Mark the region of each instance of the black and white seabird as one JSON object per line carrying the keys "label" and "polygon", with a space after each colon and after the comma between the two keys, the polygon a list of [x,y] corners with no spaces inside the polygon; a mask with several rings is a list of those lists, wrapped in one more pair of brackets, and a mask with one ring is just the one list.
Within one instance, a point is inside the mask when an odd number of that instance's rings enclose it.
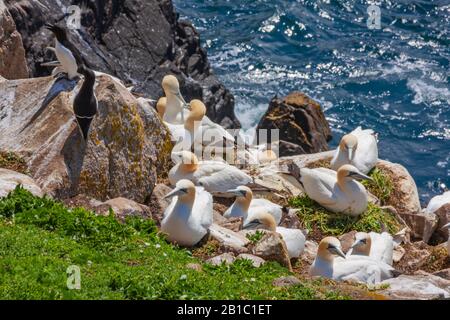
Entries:
{"label": "black and white seabird", "polygon": [[76,71],[84,76],[84,81],[81,88],[75,98],[73,103],[73,107],[77,122],[84,138],[87,141],[90,125],[93,119],[97,112],[98,102],[94,90],[95,81],[96,77],[94,72],[83,64]]}
{"label": "black and white seabird", "polygon": [[53,32],[56,38],[55,43],[55,51],[57,58],[61,65],[63,70],[68,74],[68,78],[72,80],[78,76],[77,70],[79,66],[83,64],[88,65],[83,58],[81,52],[74,45],[69,39],[67,33],[67,29],[63,27],[47,23],[45,25],[47,29]]}

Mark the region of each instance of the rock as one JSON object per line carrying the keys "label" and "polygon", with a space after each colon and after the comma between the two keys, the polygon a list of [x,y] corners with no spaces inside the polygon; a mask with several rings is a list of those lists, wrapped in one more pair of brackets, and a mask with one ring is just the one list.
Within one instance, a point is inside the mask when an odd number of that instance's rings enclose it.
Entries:
{"label": "rock", "polygon": [[96,207],[94,210],[99,213],[103,215],[108,215],[110,210],[113,210],[114,214],[119,220],[124,221],[127,217],[131,217],[133,216],[147,219],[151,219],[152,215],[149,207],[137,203],[134,201],[120,197],[113,199],[109,200]]}
{"label": "rock", "polygon": [[394,247],[393,252],[393,262],[395,263],[399,263],[405,255],[406,254],[406,250],[401,246],[396,246],[398,247]]}
{"label": "rock", "polygon": [[233,247],[244,248],[250,243],[248,239],[243,235],[225,228],[213,223],[209,229],[210,235],[213,239],[218,241],[222,245]]}
{"label": "rock", "polygon": [[450,280],[450,268],[448,268],[446,269],[437,271],[432,274],[439,277],[440,277],[447,280]]}
{"label": "rock", "polygon": [[402,246],[405,252],[403,258],[396,264],[395,268],[400,271],[406,273],[410,274],[420,269],[428,260],[431,255],[430,248],[427,244],[421,241],[422,242],[407,243]]}
{"label": "rock", "polygon": [[[170,159],[171,144],[169,134],[153,108],[145,109],[139,106],[135,97],[124,87],[115,82],[108,76],[99,76],[96,91],[100,110],[92,122],[87,144],[83,140],[73,115],[71,100],[73,92],[61,92],[61,86],[69,90],[74,84],[64,79],[55,81],[51,77],[9,81],[0,83],[0,94],[3,98],[0,102],[0,149],[15,152],[25,159],[32,176],[45,192],[60,199],[67,199],[81,193],[102,201],[113,198],[123,197],[143,204],[150,196],[155,185],[158,174]],[[53,100],[47,98],[55,95]]]}
{"label": "rock", "polygon": [[382,282],[381,285],[389,285],[388,289],[386,289],[380,292],[392,299],[411,300],[429,300],[446,299],[450,298],[450,281],[444,279],[424,272],[420,272],[413,275],[402,275],[396,278],[389,279]]}
{"label": "rock", "polygon": [[219,226],[223,226],[223,224],[227,223],[227,219],[220,214],[220,213],[215,210],[214,209],[213,216],[213,222],[219,225]]}
{"label": "rock", "polygon": [[249,254],[241,254],[237,256],[236,260],[240,259],[249,260],[250,260],[253,266],[257,268],[258,268],[264,264],[265,262],[265,260],[257,256]]}
{"label": "rock", "polygon": [[421,207],[417,187],[415,181],[409,173],[408,170],[401,165],[382,160],[377,163],[377,167],[390,176],[393,182],[394,193],[386,203],[395,207],[400,214],[406,213],[411,214],[419,213],[421,211]]}
{"label": "rock", "polygon": [[443,226],[449,223],[450,223],[450,204],[445,204],[436,211],[435,214],[438,218],[438,223],[435,234],[441,239],[438,240],[442,241],[446,241],[449,237],[449,233],[448,228],[443,228]]}
{"label": "rock", "polygon": [[272,283],[274,287],[289,287],[301,284],[301,281],[297,278],[293,276],[285,276],[287,277],[282,277],[274,279]]}
{"label": "rock", "polygon": [[297,211],[299,210],[293,209],[292,209],[287,212],[289,213],[283,213],[282,218],[279,225],[280,226],[293,229],[302,229],[302,224],[298,216]]}
{"label": "rock", "polygon": [[28,78],[28,71],[27,62],[25,58],[25,51],[22,42],[22,38],[20,34],[16,29],[16,25],[5,4],[3,0],[0,0],[0,73],[4,78],[12,80],[15,79]]}
{"label": "rock", "polygon": [[233,253],[224,253],[220,255],[209,259],[206,262],[214,266],[219,266],[223,264],[227,265],[232,264],[235,260],[236,259]]}
{"label": "rock", "polygon": [[77,208],[81,207],[87,210],[93,211],[100,215],[104,213],[101,210],[97,212],[96,210],[101,209],[105,209],[100,207],[104,204],[102,202],[91,197],[87,196],[83,194],[81,194],[74,197],[67,199],[66,199],[62,202],[68,207],[73,208]]}
{"label": "rock", "polygon": [[253,249],[253,254],[262,258],[267,261],[276,261],[287,268],[292,272],[292,267],[287,250],[286,245],[282,238],[279,234],[272,232],[266,232],[262,239],[257,243]]}
{"label": "rock", "polygon": [[427,243],[430,239],[437,227],[438,223],[438,218],[434,214],[422,212],[423,213],[417,213],[413,214],[407,213],[399,213],[399,215],[404,221],[408,227],[409,227],[412,239],[417,240],[422,240]]}
{"label": "rock", "polygon": [[153,219],[156,221],[158,226],[159,226],[163,218],[163,215],[165,211],[170,204],[173,199],[164,199],[165,196],[173,190],[171,188],[163,184],[157,184],[153,190],[151,197],[150,202],[152,210]]}
{"label": "rock", "polygon": [[0,168],[0,198],[5,197],[19,185],[30,192],[34,195],[38,197],[42,197],[45,195],[41,189],[33,179],[26,175],[9,170]]}
{"label": "rock", "polygon": [[241,228],[243,223],[243,219],[241,218],[231,218],[227,219],[225,218],[224,217],[225,221],[221,220],[219,224],[218,222],[217,224],[222,227],[230,230],[236,232],[236,233],[240,231]]}
{"label": "rock", "polygon": [[356,231],[352,231],[343,235],[338,238],[340,240],[343,252],[345,252],[345,253],[350,249],[353,244],[355,240]]}
{"label": "rock", "polygon": [[195,263],[190,263],[186,265],[186,268],[197,271],[197,272],[201,272],[203,271],[203,267],[199,264]]}
{"label": "rock", "polygon": [[[89,1],[90,5],[83,10],[82,28],[77,32],[71,32],[72,42],[77,46],[94,69],[113,75],[134,86],[134,91],[156,100],[162,95],[161,80],[167,74],[173,74],[180,80],[182,92],[187,101],[197,98],[204,101],[208,110],[207,114],[211,119],[226,127],[241,127],[234,113],[234,98],[213,73],[205,51],[200,45],[200,36],[192,24],[186,21],[179,21],[171,0],[143,0],[125,1],[103,0],[99,1]],[[33,77],[50,75],[51,69],[40,66],[42,62],[54,60],[54,54],[44,49],[54,43],[52,34],[43,28],[45,22],[63,21],[65,8],[73,4],[78,5],[86,0],[49,0],[27,1],[10,0],[10,11],[23,38],[29,68]]]}
{"label": "rock", "polygon": [[258,125],[257,130],[262,129],[279,129],[280,149],[280,157],[300,154],[308,154],[320,152],[328,150],[328,142],[332,137],[329,125],[319,104],[302,93],[298,92],[294,92],[281,99],[276,97],[271,101],[268,109]]}
{"label": "rock", "polygon": [[318,243],[313,241],[307,240],[305,243],[305,248],[301,258],[310,264],[312,264],[317,255],[318,249]]}
{"label": "rock", "polygon": [[289,172],[289,168],[281,163],[276,162],[263,166],[259,167],[256,171],[248,172],[254,179],[257,186],[253,187],[252,188],[255,197],[265,197],[269,196],[280,199],[284,199],[301,195],[303,193],[302,188],[296,177],[291,174],[286,174]]}

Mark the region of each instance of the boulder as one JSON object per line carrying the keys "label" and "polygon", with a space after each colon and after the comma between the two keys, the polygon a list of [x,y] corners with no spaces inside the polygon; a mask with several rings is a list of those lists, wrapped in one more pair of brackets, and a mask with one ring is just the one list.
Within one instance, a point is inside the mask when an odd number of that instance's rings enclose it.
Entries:
{"label": "boulder", "polygon": [[287,277],[282,277],[274,279],[272,283],[274,287],[288,287],[297,285],[301,284],[301,281],[297,278],[293,276],[285,276]]}
{"label": "boulder", "polygon": [[440,270],[433,273],[433,275],[443,278],[443,279],[450,280],[450,268],[445,269],[441,270]]}
{"label": "boulder", "polygon": [[209,233],[211,238],[219,242],[221,251],[229,252],[233,252],[237,254],[246,253],[249,251],[246,247],[250,242],[245,236],[241,234],[220,226],[214,223],[213,223],[209,229]]}
{"label": "boulder", "polygon": [[173,190],[171,188],[163,184],[157,184],[153,190],[150,200],[150,206],[152,210],[152,215],[158,226],[159,226],[162,220],[165,211],[171,203],[172,199],[166,199],[164,197]]}
{"label": "boulder", "polygon": [[418,270],[426,264],[431,256],[431,252],[430,248],[426,243],[422,242],[415,242],[413,243],[407,243],[402,246],[405,252],[403,256],[395,266],[395,269],[401,271],[401,272],[410,274]]}
{"label": "boulder", "polygon": [[[289,156],[299,154],[307,154],[316,153],[328,150],[328,141],[332,139],[331,131],[320,104],[310,98],[301,92],[294,92],[281,99],[276,97],[271,101],[268,109],[258,125],[257,130],[262,129],[276,129],[280,130],[279,134],[280,144],[280,156]],[[270,130],[269,132],[269,140],[270,138]]]}
{"label": "boulder", "polygon": [[388,162],[389,161],[380,160],[377,164],[377,168],[388,174],[393,183],[394,191],[387,203],[397,209],[398,213],[403,214],[403,213],[412,214],[420,213],[421,209],[417,186],[414,180],[406,168],[399,164]]}
{"label": "boulder", "polygon": [[22,38],[20,34],[16,29],[16,25],[3,0],[0,0],[0,75],[9,80],[28,78],[28,71],[27,62],[25,58],[25,52],[22,41]]}
{"label": "boulder", "polygon": [[242,259],[251,261],[251,262],[254,267],[258,268],[264,264],[265,262],[265,260],[257,256],[249,254],[241,254],[237,256],[236,260]]}
{"label": "boulder", "polygon": [[44,194],[41,189],[33,179],[26,175],[9,170],[0,168],[0,198],[5,197],[19,185],[30,192],[34,195],[41,198]]}
{"label": "boulder", "polygon": [[441,241],[446,241],[449,237],[449,232],[447,228],[441,228],[446,224],[450,223],[450,204],[445,204],[436,211],[435,214],[437,216],[438,220],[438,224],[436,228],[435,236],[439,237],[440,242]]}
{"label": "boulder", "polygon": [[278,233],[270,232],[266,232],[260,241],[254,246],[253,250],[253,254],[262,258],[267,261],[275,261],[279,263],[287,268],[292,272],[292,267],[287,250],[286,245],[282,238]]}
{"label": "boulder", "polygon": [[84,141],[75,120],[71,103],[74,83],[63,79],[55,80],[50,77],[21,80],[6,81],[0,83],[0,125],[0,149],[15,152],[25,159],[32,176],[45,192],[58,198],[65,199],[81,193],[102,201],[113,198],[123,197],[143,204],[150,196],[155,185],[158,173],[170,159],[171,144],[168,131],[152,108],[145,109],[139,106],[134,96],[123,86],[105,75],[97,77],[98,83],[95,89],[99,107],[98,112],[92,123],[88,140]]}
{"label": "boulder", "polygon": [[388,285],[388,288],[380,292],[392,299],[407,300],[427,300],[450,299],[450,281],[424,272],[420,272],[413,275],[402,275],[396,278],[389,279],[382,282],[381,285]]}
{"label": "boulder", "polygon": [[318,243],[314,241],[307,240],[305,243],[305,248],[301,257],[301,258],[309,264],[312,264],[315,259],[317,255],[318,249]]}
{"label": "boulder", "polygon": [[[161,80],[167,74],[173,74],[180,80],[182,92],[187,101],[197,98],[204,101],[208,109],[207,114],[211,119],[227,127],[241,127],[234,113],[234,98],[213,73],[205,50],[201,46],[199,34],[190,22],[179,20],[171,0],[141,0],[127,1],[103,0],[101,1],[89,1],[89,6],[84,9],[81,29],[76,32],[71,31],[71,40],[80,50],[94,69],[116,76],[134,87],[134,91],[156,100],[162,95]],[[64,22],[65,9],[72,4],[81,5],[86,0],[41,0],[37,1],[9,0],[10,12],[22,36],[29,68],[34,77],[50,75],[51,69],[41,66],[42,62],[55,60],[54,54],[44,48],[54,44],[53,35],[43,27],[45,22]]]}
{"label": "boulder", "polygon": [[438,217],[434,214],[422,212],[423,213],[413,213],[415,214],[407,213],[399,213],[399,215],[410,229],[410,235],[413,240],[421,240],[427,243],[430,239],[437,227],[438,223]]}
{"label": "boulder", "polygon": [[224,253],[220,255],[209,259],[206,262],[214,266],[219,266],[223,264],[227,265],[232,264],[235,260],[236,259],[233,253]]}
{"label": "boulder", "polygon": [[290,209],[287,213],[283,213],[279,226],[294,229],[302,229],[302,224],[298,216],[297,211],[299,210],[294,209]]}
{"label": "boulder", "polygon": [[108,215],[111,209],[114,213],[115,217],[117,217],[120,221],[124,221],[128,217],[138,217],[147,219],[151,219],[152,217],[151,211],[149,207],[137,203],[134,201],[120,197],[113,199],[109,200],[94,208],[94,211],[98,212],[102,215]]}

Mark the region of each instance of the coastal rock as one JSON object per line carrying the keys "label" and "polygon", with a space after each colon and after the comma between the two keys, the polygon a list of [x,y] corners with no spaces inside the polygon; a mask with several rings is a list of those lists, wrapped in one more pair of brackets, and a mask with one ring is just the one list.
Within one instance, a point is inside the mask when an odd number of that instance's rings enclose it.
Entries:
{"label": "coastal rock", "polygon": [[[146,0],[122,1],[104,0],[102,1],[89,1],[90,5],[83,10],[82,25],[81,29],[71,32],[71,41],[80,49],[92,68],[115,76],[134,87],[134,91],[156,100],[162,95],[161,80],[167,74],[174,74],[180,81],[181,89],[187,101],[197,98],[204,101],[208,109],[207,114],[212,120],[226,127],[239,128],[240,124],[234,113],[234,98],[213,73],[205,50],[201,47],[199,34],[189,21],[179,21],[171,0]],[[42,62],[55,60],[54,54],[44,48],[53,45],[53,35],[43,27],[46,22],[63,22],[66,8],[72,5],[79,5],[86,0],[41,0],[37,1],[25,0],[8,0],[8,6],[19,31],[22,36],[29,68],[33,77],[50,75],[51,69],[41,66]]]}
{"label": "coastal rock", "polygon": [[418,270],[427,263],[431,255],[431,251],[429,246],[425,242],[419,241],[421,242],[407,243],[402,246],[405,252],[405,253],[401,260],[396,264],[395,268],[400,271],[406,273],[410,274]]}
{"label": "coastal rock", "polygon": [[411,214],[407,213],[399,213],[399,215],[410,229],[410,234],[412,239],[417,241],[418,240],[422,240],[427,243],[428,243],[430,239],[437,227],[438,223],[438,217],[434,214],[422,212],[422,213]]}
{"label": "coastal rock", "polygon": [[219,266],[223,264],[228,265],[233,263],[236,259],[233,253],[225,253],[218,256],[208,259],[206,262],[214,266]]}
{"label": "coastal rock", "polygon": [[264,264],[265,262],[265,260],[257,256],[249,254],[241,254],[237,256],[236,260],[242,259],[245,260],[250,260],[253,266],[257,268],[258,268]]}
{"label": "coastal rock", "polygon": [[442,229],[444,228],[442,227],[450,222],[450,204],[445,204],[436,211],[435,214],[437,216],[438,220],[438,226],[437,224],[435,235],[433,235],[434,239],[436,236],[440,242],[445,241],[447,240],[449,236],[449,232],[447,228]]}
{"label": "coastal rock", "polygon": [[102,215],[108,215],[111,209],[114,213],[115,217],[119,219],[120,221],[124,221],[127,217],[131,217],[133,216],[142,218],[151,219],[152,217],[151,212],[149,207],[137,203],[134,201],[120,197],[118,198],[112,199],[105,202],[93,209],[97,212],[101,212]]}
{"label": "coastal rock", "polygon": [[253,249],[253,254],[262,258],[267,261],[275,261],[279,263],[287,268],[292,272],[292,267],[287,250],[286,245],[282,238],[278,233],[270,232],[266,232],[262,239],[257,243]]}
{"label": "coastal rock", "polygon": [[12,80],[15,79],[28,78],[28,71],[27,62],[25,58],[25,51],[22,42],[22,38],[20,34],[16,29],[16,25],[3,0],[0,0],[0,73],[4,78]]}
{"label": "coastal rock", "polygon": [[7,195],[17,187],[17,185],[21,185],[24,189],[30,192],[34,195],[41,198],[44,194],[40,187],[36,183],[33,179],[26,175],[9,170],[0,168],[0,198],[7,196]]}
{"label": "coastal rock", "polygon": [[279,129],[280,149],[280,157],[300,154],[308,154],[320,152],[328,150],[328,141],[332,139],[331,131],[320,104],[300,92],[294,92],[281,99],[276,97],[272,100],[266,113],[262,118],[257,129]]}
{"label": "coastal rock", "polygon": [[432,274],[439,277],[440,277],[447,280],[450,280],[450,268],[448,268],[446,269],[437,271]]}
{"label": "coastal rock", "polygon": [[123,197],[143,204],[150,196],[156,182],[158,172],[170,159],[171,142],[169,134],[153,108],[145,109],[140,107],[135,97],[124,87],[106,75],[97,78],[96,95],[98,100],[99,110],[91,125],[88,141],[84,141],[75,120],[71,101],[75,84],[64,79],[55,80],[49,77],[22,80],[4,81],[0,83],[0,128],[0,149],[14,152],[25,159],[32,176],[41,187],[44,192],[61,199],[70,198],[78,194],[83,194],[102,201],[113,198]]}
{"label": "coastal rock", "polygon": [[153,190],[150,200],[150,206],[152,209],[152,215],[158,226],[159,226],[163,218],[163,214],[170,204],[172,200],[163,198],[173,190],[171,188],[163,184],[157,184]]}
{"label": "coastal rock", "polygon": [[63,201],[66,206],[72,208],[76,208],[81,207],[86,209],[87,210],[93,211],[100,215],[103,212],[99,211],[97,213],[96,209],[102,208],[101,207],[103,203],[100,201],[88,196],[84,194],[79,194],[74,197],[66,199]]}
{"label": "coastal rock", "polygon": [[297,211],[299,210],[293,209],[292,209],[287,212],[289,213],[283,213],[279,226],[294,229],[302,229],[302,224],[298,216]]}
{"label": "coastal rock", "polygon": [[245,248],[250,242],[245,236],[241,234],[225,228],[213,223],[209,229],[210,235],[213,239],[217,241],[223,246],[233,247],[240,248]]}
{"label": "coastal rock", "polygon": [[401,213],[414,214],[419,213],[421,209],[417,186],[414,180],[406,168],[399,164],[388,162],[389,161],[380,160],[377,164],[377,168],[381,169],[383,172],[387,173],[392,180],[394,189],[394,193],[388,201],[388,205],[391,205],[397,209],[398,213],[403,214]]}
{"label": "coastal rock", "polygon": [[305,243],[305,248],[301,258],[306,261],[310,264],[312,264],[317,255],[318,249],[318,243],[314,241],[307,240]]}
{"label": "coastal rock", "polygon": [[450,281],[424,272],[420,272],[413,275],[402,275],[396,278],[389,279],[382,282],[381,285],[389,285],[388,289],[379,292],[393,299],[399,299],[403,300],[407,299],[412,300],[437,300],[450,298]]}

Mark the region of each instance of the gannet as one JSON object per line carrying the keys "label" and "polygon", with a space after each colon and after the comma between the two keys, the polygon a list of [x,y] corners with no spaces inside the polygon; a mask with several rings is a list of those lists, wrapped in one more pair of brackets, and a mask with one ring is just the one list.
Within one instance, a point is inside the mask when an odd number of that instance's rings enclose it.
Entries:
{"label": "gannet", "polygon": [[333,237],[326,237],[320,243],[317,255],[310,269],[310,276],[319,276],[339,281],[355,281],[370,284],[376,284],[387,279],[392,278],[392,272],[394,269],[386,264],[374,260],[366,257],[348,258],[347,259],[342,250],[339,240]]}
{"label": "gannet", "polygon": [[446,204],[450,204],[450,191],[446,191],[441,195],[436,196],[431,199],[425,211],[429,213],[434,213],[439,210],[442,206]]}
{"label": "gannet", "polygon": [[215,195],[229,197],[234,195],[227,193],[228,190],[235,189],[242,185],[247,185],[253,182],[253,179],[245,173],[237,168],[230,165],[225,162],[215,161],[199,161],[196,155],[188,151],[172,152],[172,158],[177,164],[169,171],[169,180],[172,185],[183,179],[187,179],[192,181],[196,185],[204,187],[206,191],[213,193]]}
{"label": "gannet", "polygon": [[179,124],[183,125],[188,111],[184,108],[187,104],[182,95],[181,95],[179,83],[176,77],[172,75],[168,75],[163,78],[162,85],[165,94],[166,100],[165,112],[164,115],[163,120],[168,123],[173,124]]}
{"label": "gannet", "polygon": [[324,168],[311,169],[305,168],[300,169],[300,181],[305,191],[309,197],[317,202],[325,208],[333,212],[347,214],[353,216],[358,216],[364,212],[367,208],[368,202],[368,195],[365,187],[353,179],[364,179],[371,180],[373,179],[365,175],[352,165],[344,165],[336,172],[332,170]]}
{"label": "gannet", "polygon": [[[450,257],[450,235],[449,238],[447,242],[447,252]],[[450,223],[449,223],[445,225],[441,228],[443,229],[447,228],[448,230],[449,236],[450,234]]]}
{"label": "gannet", "polygon": [[304,233],[299,229],[291,229],[283,227],[277,227],[276,222],[273,216],[267,212],[258,212],[249,217],[248,222],[244,223],[243,229],[248,230],[252,229],[256,230],[259,229],[263,229],[278,233],[281,235],[286,245],[288,252],[290,258],[297,258],[304,252],[306,238]]}
{"label": "gannet", "polygon": [[393,262],[393,258],[394,242],[393,237],[388,232],[384,232],[380,234],[373,232],[368,233],[362,232],[358,232],[355,236],[355,240],[351,248],[347,253],[347,257],[354,255],[358,256],[365,256],[392,266]]}
{"label": "gannet", "polygon": [[365,174],[369,173],[375,166],[378,161],[378,151],[377,140],[375,132],[371,129],[363,130],[360,126],[351,133],[343,137],[337,149],[336,149],[334,157],[331,162],[331,168],[336,171],[345,164],[350,164],[356,167],[361,172]]}
{"label": "gannet", "polygon": [[268,213],[273,216],[277,226],[280,222],[282,217],[282,207],[266,199],[253,199],[253,194],[252,190],[248,187],[244,186],[239,186],[237,189],[229,190],[226,192],[236,196],[236,199],[232,206],[224,213],[224,217],[228,218],[235,217],[243,217],[244,221],[251,220],[254,214],[263,211]]}
{"label": "gannet", "polygon": [[71,80],[79,76],[78,67],[83,64],[87,65],[77,47],[70,41],[68,37],[66,28],[47,23],[45,27],[52,32],[53,32],[56,38],[55,41],[55,53],[59,62],[61,63],[61,69],[67,74],[69,79]]}
{"label": "gannet", "polygon": [[156,108],[159,116],[163,119],[165,114],[167,102],[167,98],[166,97],[162,97],[157,101]]}
{"label": "gannet", "polygon": [[187,180],[181,180],[176,184],[176,188],[164,197],[173,199],[171,203],[164,213],[164,217],[161,223],[161,231],[166,234],[168,240],[181,246],[190,247],[196,245],[207,233],[213,221],[213,201],[212,196],[201,187],[195,187],[191,181]]}
{"label": "gannet", "polygon": [[94,91],[95,79],[96,79],[95,74],[92,70],[81,64],[77,71],[80,74],[84,75],[84,80],[81,88],[75,97],[73,103],[73,107],[77,122],[82,133],[84,140],[87,140],[90,126],[93,119],[97,113],[98,106],[98,102]]}

